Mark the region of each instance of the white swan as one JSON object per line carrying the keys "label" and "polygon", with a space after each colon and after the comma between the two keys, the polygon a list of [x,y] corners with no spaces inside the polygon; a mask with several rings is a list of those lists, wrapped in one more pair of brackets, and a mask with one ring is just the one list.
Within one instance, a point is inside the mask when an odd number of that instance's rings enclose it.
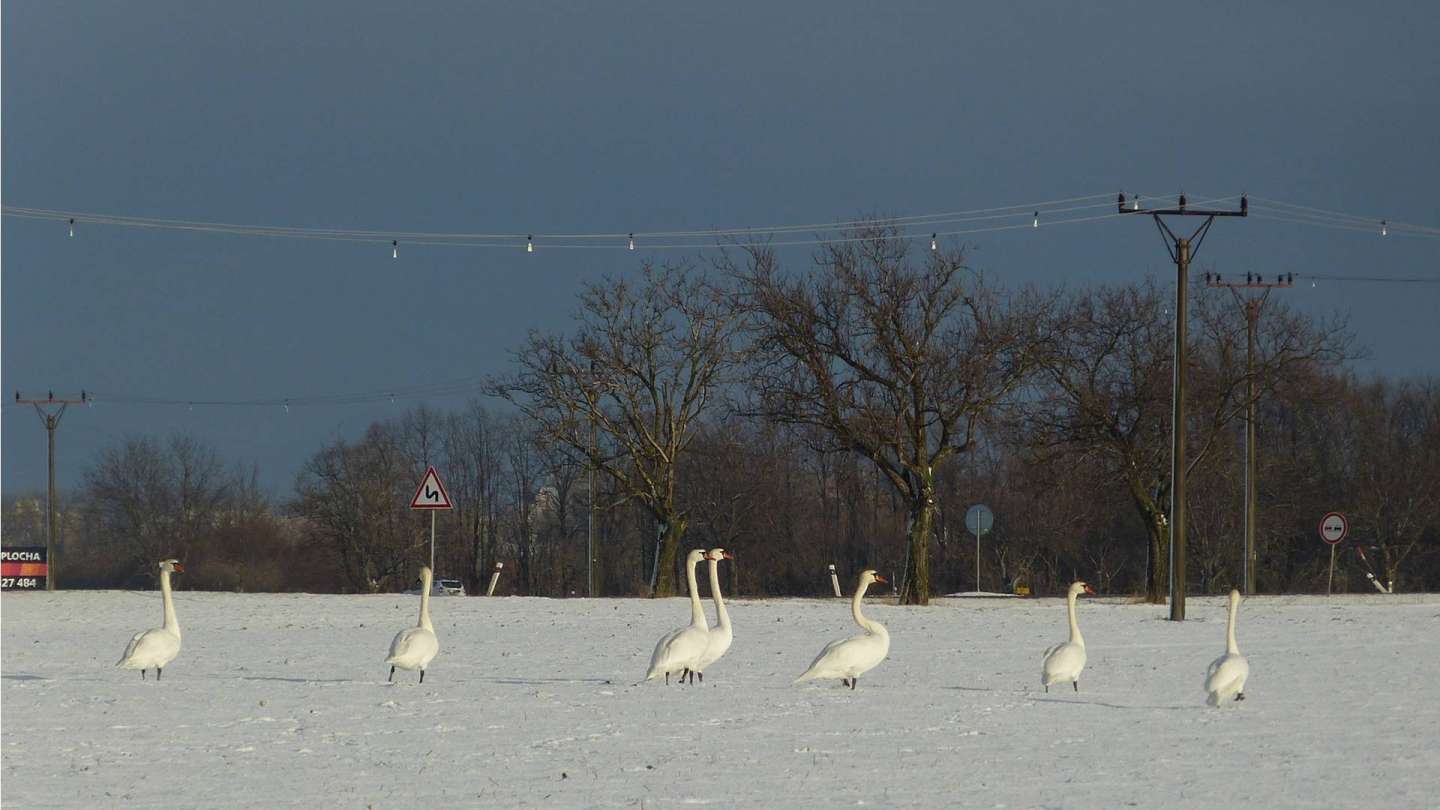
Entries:
{"label": "white swan", "polygon": [[706,555],[705,550],[695,549],[688,553],[685,561],[691,605],[692,620],[689,625],[670,632],[661,638],[656,645],[645,681],[653,680],[663,674],[668,685],[671,672],[680,672],[682,683],[687,674],[691,674],[697,661],[707,648],[709,630],[697,588],[695,567]]}
{"label": "white swan", "polygon": [[887,629],[878,622],[866,619],[861,612],[862,599],[871,583],[886,583],[885,579],[874,571],[867,569],[861,573],[856,590],[852,598],[852,614],[855,621],[866,632],[846,639],[833,641],[825,646],[806,671],[793,682],[798,683],[814,679],[839,678],[853,690],[858,682],[858,677],[881,663],[888,654],[890,639]]}
{"label": "white swan", "polygon": [[157,672],[157,681],[161,678],[163,667],[176,658],[181,648],[181,631],[174,609],[170,577],[172,572],[183,573],[184,566],[175,559],[166,559],[159,563],[163,608],[163,623],[161,627],[142,631],[133,636],[120,660],[116,663],[117,667],[128,669],[140,669],[143,681],[146,669],[155,668]]}
{"label": "white swan", "polygon": [[392,641],[386,662],[392,665],[387,682],[392,680],[396,667],[407,670],[420,670],[419,682],[423,684],[425,670],[438,651],[438,641],[429,613],[429,605],[432,587],[433,573],[429,567],[422,567],[420,571],[421,581],[421,602],[418,626],[407,628],[399,632]]}
{"label": "white swan", "polygon": [[1236,641],[1235,628],[1238,608],[1241,597],[1237,589],[1230,592],[1227,628],[1227,644],[1226,653],[1211,663],[1207,671],[1204,690],[1207,694],[1207,704],[1211,706],[1219,706],[1222,702],[1231,698],[1237,701],[1244,700],[1244,686],[1249,674],[1248,660],[1239,652]]}
{"label": "white swan", "polygon": [[1067,594],[1067,609],[1069,625],[1069,638],[1067,642],[1050,647],[1045,651],[1042,667],[1042,684],[1048,693],[1048,686],[1070,681],[1074,690],[1078,693],[1078,680],[1085,666],[1087,657],[1084,639],[1080,632],[1076,618],[1076,599],[1081,593],[1094,594],[1094,590],[1087,584],[1081,581],[1076,581],[1070,587]]}
{"label": "white swan", "polygon": [[717,612],[717,625],[708,630],[706,649],[693,668],[702,683],[704,679],[703,674],[707,666],[719,660],[728,650],[733,640],[732,625],[722,597],[718,569],[719,561],[723,559],[733,559],[733,554],[720,548],[714,548],[705,553],[709,564],[709,579],[712,596]]}

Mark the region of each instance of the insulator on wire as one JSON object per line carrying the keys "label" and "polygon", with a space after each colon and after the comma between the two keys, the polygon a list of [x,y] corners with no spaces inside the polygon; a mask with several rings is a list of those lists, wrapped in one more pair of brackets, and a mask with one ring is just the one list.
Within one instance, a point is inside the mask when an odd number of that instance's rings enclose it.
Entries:
{"label": "insulator on wire", "polygon": [[534,249],[533,240],[533,235],[527,235],[527,252],[533,253]]}
{"label": "insulator on wire", "polygon": [[635,250],[635,242],[634,233],[629,234],[628,249],[632,251]]}
{"label": "insulator on wire", "polygon": [[932,232],[932,237],[930,243],[930,247],[931,251],[938,251],[938,244],[937,240],[938,234]]}
{"label": "insulator on wire", "polygon": [[1388,229],[1386,220],[1381,220],[1381,236],[1388,236]]}
{"label": "insulator on wire", "polygon": [[1140,204],[1140,196],[1137,194],[1132,203],[1131,211],[1138,211]]}
{"label": "insulator on wire", "polygon": [[1038,210],[1033,215],[1032,224],[1032,228],[1038,228]]}
{"label": "insulator on wire", "polygon": [[69,237],[73,238],[75,234],[75,228],[74,230],[75,223],[75,219],[70,217],[69,222]]}
{"label": "insulator on wire", "polygon": [[398,240],[392,240],[392,258],[398,258]]}

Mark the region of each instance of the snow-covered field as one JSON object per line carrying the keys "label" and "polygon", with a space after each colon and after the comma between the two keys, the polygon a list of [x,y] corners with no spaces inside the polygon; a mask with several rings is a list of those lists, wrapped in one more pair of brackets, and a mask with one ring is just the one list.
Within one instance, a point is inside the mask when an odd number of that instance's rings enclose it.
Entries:
{"label": "snow-covered field", "polygon": [[831,682],[790,686],[825,641],[854,632],[845,601],[734,601],[735,645],[700,686],[638,685],[657,636],[688,621],[686,601],[440,598],[432,604],[441,650],[422,687],[409,672],[387,686],[383,658],[394,632],[416,621],[415,597],[176,593],[185,646],[160,683],[112,667],[133,632],[160,623],[159,593],[5,594],[1,672],[4,807],[667,807],[702,804],[760,807],[914,806],[1033,807],[1435,807],[1440,790],[1440,596],[1256,598],[1242,605],[1238,636],[1252,669],[1245,702],[1207,709],[1200,688],[1207,664],[1224,649],[1224,600],[1192,597],[1187,623],[1164,622],[1165,609],[1107,599],[1082,599],[1080,617],[1090,656],[1079,694],[1038,685],[1041,651],[1066,635],[1062,600],[942,600],[925,609],[867,603],[867,613],[892,630],[892,655],[852,692]]}

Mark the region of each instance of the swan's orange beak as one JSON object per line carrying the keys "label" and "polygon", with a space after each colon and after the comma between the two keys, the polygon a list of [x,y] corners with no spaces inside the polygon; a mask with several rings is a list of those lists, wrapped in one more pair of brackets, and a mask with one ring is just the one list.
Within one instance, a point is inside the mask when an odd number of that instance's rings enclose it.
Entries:
{"label": "swan's orange beak", "polygon": [[723,558],[732,560],[735,558],[734,554],[728,551],[724,551],[722,555]]}
{"label": "swan's orange beak", "polygon": [[888,584],[888,580],[882,576],[877,573],[874,577],[875,582],[882,584]]}
{"label": "swan's orange beak", "polygon": [[1090,586],[1087,583],[1084,588],[1084,591],[1086,594],[1095,595],[1096,591]]}
{"label": "swan's orange beak", "polygon": [[175,572],[180,573],[184,573],[184,568],[183,564],[177,562],[173,564]]}

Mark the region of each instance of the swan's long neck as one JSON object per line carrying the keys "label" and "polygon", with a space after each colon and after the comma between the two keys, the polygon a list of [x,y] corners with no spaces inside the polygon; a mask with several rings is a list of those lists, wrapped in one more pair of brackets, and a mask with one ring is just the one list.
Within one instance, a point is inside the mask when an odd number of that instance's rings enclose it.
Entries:
{"label": "swan's long neck", "polygon": [[888,632],[882,624],[867,619],[862,612],[862,605],[865,594],[868,589],[869,583],[863,581],[858,587],[852,599],[852,613],[854,620],[858,625],[869,633],[875,635],[884,635],[888,636]]}
{"label": "swan's long neck", "polygon": [[434,632],[433,624],[432,624],[429,611],[429,606],[431,595],[433,576],[428,571],[422,578],[422,591],[419,621],[419,627]]}
{"label": "swan's long neck", "polygon": [[708,629],[708,624],[704,613],[701,599],[699,594],[695,570],[698,560],[687,563],[687,581],[691,603],[692,617],[692,625]]}
{"label": "swan's long neck", "polygon": [[717,612],[717,620],[720,627],[728,629],[731,625],[721,592],[718,570],[719,561],[715,559],[709,559],[709,577],[712,596]]}
{"label": "swan's long neck", "polygon": [[1238,599],[1232,598],[1229,604],[1229,608],[1227,626],[1227,653],[1238,655],[1239,653],[1235,632],[1236,622],[1237,617]]}
{"label": "swan's long neck", "polygon": [[160,583],[162,594],[164,622],[163,620],[163,629],[174,633],[177,637],[181,635],[181,631],[175,611],[173,602],[170,571],[162,569],[160,576]]}
{"label": "swan's long neck", "polygon": [[1084,646],[1084,639],[1079,629],[1076,614],[1077,592],[1072,591],[1068,594],[1067,603],[1067,607],[1069,627],[1069,642]]}

